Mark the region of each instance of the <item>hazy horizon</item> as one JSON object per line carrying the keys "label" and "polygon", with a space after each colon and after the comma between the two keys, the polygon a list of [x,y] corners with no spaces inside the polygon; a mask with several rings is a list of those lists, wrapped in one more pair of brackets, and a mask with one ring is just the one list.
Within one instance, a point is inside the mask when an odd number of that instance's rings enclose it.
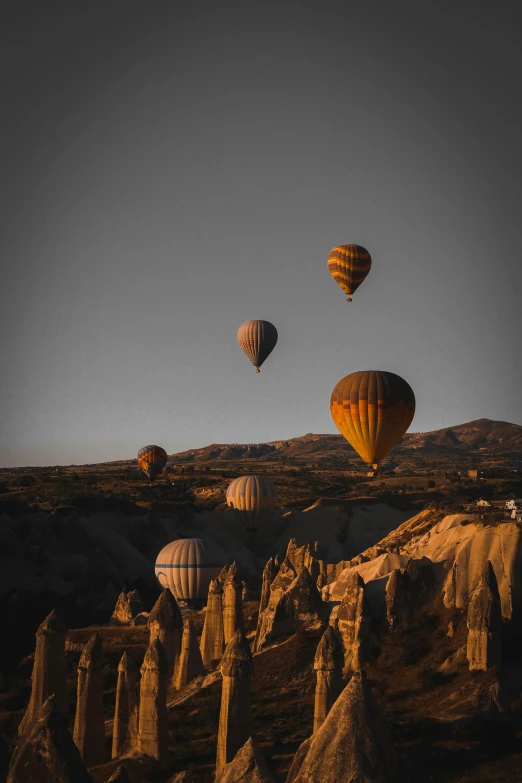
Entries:
{"label": "hazy horizon", "polygon": [[[286,439],[309,433],[338,433],[328,411],[331,390],[345,374],[364,369],[390,370],[404,377],[415,391],[417,408],[410,432],[426,432],[482,418],[522,423],[522,369],[517,350],[520,319],[519,209],[522,199],[520,130],[522,107],[516,99],[522,56],[510,7],[480,8],[468,1],[445,9],[434,3],[325,3],[191,5],[96,0],[80,10],[64,2],[32,2],[4,11],[0,34],[5,118],[2,129],[2,257],[5,284],[0,292],[2,382],[0,386],[1,440],[0,466],[87,464],[133,458],[141,445],[157,443],[171,453],[215,443],[252,443]],[[351,242],[361,244],[372,253],[373,268],[350,305],[327,271],[326,260],[332,246]],[[279,331],[279,343],[257,376],[235,340],[240,324],[253,317],[272,321]]]}

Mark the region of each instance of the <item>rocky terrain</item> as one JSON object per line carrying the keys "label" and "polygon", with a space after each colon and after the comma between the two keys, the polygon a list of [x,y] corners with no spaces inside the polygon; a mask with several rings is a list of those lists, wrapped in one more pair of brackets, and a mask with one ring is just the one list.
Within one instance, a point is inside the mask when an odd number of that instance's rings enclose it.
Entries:
{"label": "rocky terrain", "polygon": [[[151,488],[132,461],[104,465],[11,469],[0,472],[0,603],[7,643],[0,647],[0,778],[12,783],[36,781],[226,782],[443,781],[451,783],[522,780],[522,627],[521,526],[502,507],[508,497],[521,497],[522,427],[481,420],[447,430],[406,436],[377,477],[368,477],[338,436],[307,436],[279,443],[208,448],[171,456],[166,473]],[[229,564],[211,585],[207,606],[196,612],[159,588],[152,568],[157,554],[169,540],[195,536],[214,539],[228,555]],[[228,481],[246,472],[263,472],[277,484],[281,505],[254,538],[241,525],[223,502]],[[479,497],[490,499],[486,509],[474,505]]]}

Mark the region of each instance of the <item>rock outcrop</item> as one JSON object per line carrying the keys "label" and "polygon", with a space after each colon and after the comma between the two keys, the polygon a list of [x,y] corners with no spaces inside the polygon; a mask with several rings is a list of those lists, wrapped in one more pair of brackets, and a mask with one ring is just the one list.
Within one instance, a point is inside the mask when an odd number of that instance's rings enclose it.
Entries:
{"label": "rock outcrop", "polygon": [[338,609],[336,623],[342,642],[344,654],[343,677],[345,681],[355,672],[359,672],[369,658],[370,634],[370,611],[365,596],[365,587],[364,582],[357,572],[353,570],[347,579],[345,593]]}
{"label": "rock outcrop", "polygon": [[106,783],[131,783],[130,777],[126,767],[121,764],[115,771],[113,775],[109,779]]}
{"label": "rock outcrop", "polygon": [[343,651],[333,627],[328,625],[320,641],[315,655],[314,668],[317,673],[317,680],[314,710],[314,734],[318,730],[324,721],[342,689]]}
{"label": "rock outcrop", "polygon": [[176,600],[170,590],[165,588],[156,602],[149,616],[147,624],[150,631],[149,644],[153,642],[156,638],[160,641],[167,658],[168,665],[167,672],[167,679],[171,681],[174,675],[181,651],[181,641],[183,626],[183,620]]}
{"label": "rock outcrop", "polygon": [[20,738],[12,756],[6,783],[93,783],[87,770],[54,697],[50,696],[46,701],[37,717]]}
{"label": "rock outcrop", "polygon": [[298,576],[303,569],[306,567],[315,583],[320,572],[325,570],[326,565],[317,557],[318,553],[318,543],[316,540],[313,544],[307,543],[302,546],[297,546],[296,539],[292,537],[288,544],[286,554],[286,560],[291,563]]}
{"label": "rock outcrop", "polygon": [[104,665],[102,640],[99,634],[95,633],[91,637],[81,654],[78,666],[77,697],[73,739],[85,764],[90,766],[103,762],[105,737],[104,724],[103,695],[103,669]]}
{"label": "rock outcrop", "polygon": [[237,630],[243,630],[244,626],[243,615],[242,592],[242,582],[236,564],[232,563],[227,572],[223,587],[223,618],[224,638],[225,646],[233,638]]}
{"label": "rock outcrop", "polygon": [[146,612],[146,608],[138,591],[136,590],[129,591],[123,590],[118,597],[115,608],[109,622],[112,625],[128,625],[132,624],[138,615]]}
{"label": "rock outcrop", "polygon": [[406,592],[404,576],[400,569],[394,569],[390,575],[386,587],[386,618],[390,629],[394,629],[401,620],[406,611]]}
{"label": "rock outcrop", "polygon": [[133,660],[125,651],[118,666],[118,678],[116,690],[116,697],[113,730],[112,751],[112,759],[117,758],[137,748],[137,743],[139,712],[139,693],[136,668]]}
{"label": "rock outcrop", "polygon": [[275,783],[274,779],[269,770],[263,755],[256,742],[250,737],[243,746],[237,753],[232,761],[226,765],[216,779],[216,783]]}
{"label": "rock outcrop", "polygon": [[24,734],[36,719],[48,697],[54,694],[56,706],[67,721],[68,715],[67,680],[65,653],[65,639],[66,629],[62,620],[53,610],[40,625],[36,634],[36,645],[32,676],[32,685],[30,702],[18,730],[19,735]]}
{"label": "rock outcrop", "polygon": [[238,629],[228,644],[220,664],[220,669],[223,679],[217,746],[216,769],[216,778],[220,775],[223,769],[235,756],[238,751],[253,734],[252,722],[250,682],[253,673],[253,664],[250,649],[241,629]]}
{"label": "rock outcrop", "polygon": [[205,671],[199,646],[196,628],[190,619],[186,619],[184,625],[181,653],[176,671],[175,682],[175,688],[179,690],[196,677],[205,673]]}
{"label": "rock outcrop", "polygon": [[501,636],[502,621],[501,604],[497,582],[492,565],[488,561],[486,572],[471,597],[467,617],[468,635],[466,651],[470,670],[485,670],[500,667],[502,647]]}
{"label": "rock outcrop", "polygon": [[261,595],[259,607],[259,614],[268,606],[270,595],[270,587],[279,569],[279,565],[275,561],[274,557],[270,557],[263,570],[262,577],[262,582]]}
{"label": "rock outcrop", "polygon": [[356,672],[338,698],[321,727],[312,737],[307,752],[303,752],[299,770],[291,783],[351,783],[385,783],[394,779],[397,766],[396,756],[389,731],[363,673]]}
{"label": "rock outcrop", "polygon": [[206,668],[210,668],[221,659],[225,648],[224,639],[222,599],[223,590],[221,584],[218,580],[211,580],[209,587],[207,605],[203,630],[200,643],[200,650],[203,663]]}
{"label": "rock outcrop", "polygon": [[313,735],[300,744],[295,754],[288,772],[285,783],[293,783],[299,772],[310,747],[312,741],[315,735]]}
{"label": "rock outcrop", "polygon": [[155,637],[148,646],[141,669],[139,721],[137,744],[138,752],[161,761],[165,760],[168,750],[168,730],[166,701],[167,693],[167,675],[169,667],[167,655],[159,638]]}

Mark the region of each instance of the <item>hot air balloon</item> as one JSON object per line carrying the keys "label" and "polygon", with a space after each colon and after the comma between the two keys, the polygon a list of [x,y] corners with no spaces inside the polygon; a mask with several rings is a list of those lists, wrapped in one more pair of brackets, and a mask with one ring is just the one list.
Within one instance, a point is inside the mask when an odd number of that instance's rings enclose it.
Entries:
{"label": "hot air balloon", "polygon": [[151,482],[160,474],[167,462],[167,453],[163,448],[155,445],[149,445],[139,449],[137,457],[139,466],[147,476]]}
{"label": "hot air balloon", "polygon": [[268,478],[257,475],[247,475],[234,479],[227,489],[226,498],[229,507],[234,509],[235,513],[247,530],[255,532],[277,506],[277,490],[275,486]]}
{"label": "hot air balloon", "polygon": [[166,545],[159,553],[156,560],[155,571],[156,577],[162,588],[169,588],[175,597],[193,604],[207,598],[210,581],[218,576],[223,567],[228,561],[227,555],[213,540],[196,538],[182,538],[174,541]]}
{"label": "hot air balloon", "polygon": [[259,372],[259,369],[274,348],[277,342],[278,336],[276,327],[268,321],[260,320],[251,320],[242,324],[238,332],[238,340],[240,347],[255,367],[255,372]]}
{"label": "hot air balloon", "polygon": [[370,254],[364,247],[354,244],[345,244],[335,247],[329,254],[327,263],[330,273],[334,279],[348,297],[348,301],[352,301],[352,295],[365,279],[371,267],[372,261]]}
{"label": "hot air balloon", "polygon": [[406,381],[394,373],[382,371],[360,371],[349,374],[339,381],[332,392],[330,405],[332,418],[341,433],[357,452],[362,459],[376,470],[380,462],[399,440],[409,427],[415,412],[415,397],[412,389]]}

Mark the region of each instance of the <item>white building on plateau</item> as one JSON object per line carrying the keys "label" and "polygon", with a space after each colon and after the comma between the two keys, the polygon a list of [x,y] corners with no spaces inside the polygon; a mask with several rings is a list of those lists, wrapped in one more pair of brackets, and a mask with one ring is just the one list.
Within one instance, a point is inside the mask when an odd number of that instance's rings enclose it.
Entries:
{"label": "white building on plateau", "polygon": [[476,501],[476,506],[479,507],[489,507],[492,505],[486,500],[480,499]]}

